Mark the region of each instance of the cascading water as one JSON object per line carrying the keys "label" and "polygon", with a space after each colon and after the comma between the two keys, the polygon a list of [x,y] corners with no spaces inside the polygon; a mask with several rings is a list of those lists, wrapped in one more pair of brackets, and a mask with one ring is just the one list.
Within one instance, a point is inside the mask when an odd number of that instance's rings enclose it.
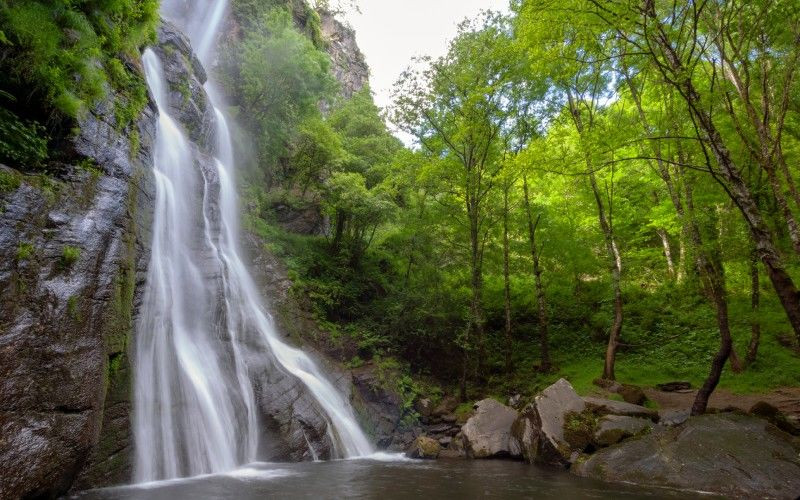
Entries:
{"label": "cascading water", "polygon": [[[136,446],[135,479],[140,482],[223,471],[255,460],[259,436],[254,392],[243,350],[246,341],[249,348],[272,358],[277,368],[301,380],[326,415],[329,431],[337,456],[348,457],[369,455],[374,450],[354,418],[352,407],[305,353],[280,341],[255,285],[240,256],[238,245],[238,201],[232,170],[234,159],[231,137],[224,114],[217,108],[218,98],[211,81],[205,86],[216,117],[216,157],[206,165],[199,161],[180,126],[169,114],[167,87],[162,64],[155,52],[149,49],[143,55],[146,79],[159,111],[154,162],[156,190],[152,251],[143,306],[137,329],[135,368],[134,430]],[[197,56],[207,67],[218,30],[227,7],[225,0],[192,1],[190,19],[173,18],[182,0],[166,1],[162,9],[183,27],[198,49]]]}

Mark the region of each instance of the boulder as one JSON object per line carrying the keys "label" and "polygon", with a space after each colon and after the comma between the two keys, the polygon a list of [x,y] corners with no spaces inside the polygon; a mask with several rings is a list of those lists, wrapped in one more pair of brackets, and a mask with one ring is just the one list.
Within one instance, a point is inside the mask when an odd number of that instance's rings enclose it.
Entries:
{"label": "boulder", "polygon": [[493,399],[485,399],[474,404],[475,412],[462,428],[463,437],[468,456],[475,458],[518,457],[522,454],[516,442],[511,439],[511,428],[518,416],[517,411],[502,404]]}
{"label": "boulder", "polygon": [[736,414],[715,414],[690,418],[684,425],[656,430],[638,439],[631,439],[597,452],[572,467],[571,471],[577,475],[608,481],[710,492],[733,498],[750,497],[795,498],[800,490],[800,445],[789,436],[762,419]]}
{"label": "boulder", "polygon": [[796,436],[800,436],[800,426],[796,420],[790,419],[776,407],[768,403],[762,401],[757,403],[750,409],[749,413],[755,416],[767,419],[771,423],[783,431]]}
{"label": "boulder", "polygon": [[411,458],[426,459],[437,459],[441,451],[441,446],[439,442],[429,437],[423,436],[419,436],[414,441],[407,451],[407,456]]}
{"label": "boulder", "polygon": [[659,417],[657,411],[641,406],[625,402],[604,399],[593,397],[584,397],[583,400],[588,408],[599,415],[614,415],[636,417],[647,418],[657,422]]}
{"label": "boulder", "polygon": [[575,451],[565,438],[564,430],[567,419],[570,414],[582,414],[586,408],[584,400],[579,397],[569,382],[561,379],[535,397],[534,402],[526,406],[512,426],[512,436],[525,459],[530,462],[562,466],[568,466],[573,458]]}
{"label": "boulder", "polygon": [[622,440],[648,431],[652,429],[651,421],[643,418],[632,417],[613,415],[607,415],[600,418],[597,422],[593,438],[594,444],[600,447],[609,446],[617,443]]}

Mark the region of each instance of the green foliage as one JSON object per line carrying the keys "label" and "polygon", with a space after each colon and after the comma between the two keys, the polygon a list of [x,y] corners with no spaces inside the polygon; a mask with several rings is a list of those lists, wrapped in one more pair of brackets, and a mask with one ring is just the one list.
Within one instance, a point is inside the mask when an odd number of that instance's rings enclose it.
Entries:
{"label": "green foliage", "polygon": [[60,263],[63,268],[68,268],[72,266],[80,257],[81,249],[73,246],[67,245],[62,248],[62,251],[60,259]]}
{"label": "green foliage", "polygon": [[48,143],[43,127],[34,121],[22,121],[16,114],[0,107],[0,162],[17,167],[36,168],[41,166],[48,157]]}
{"label": "green foliage", "polygon": [[14,171],[4,170],[0,170],[0,193],[4,193],[11,192],[15,190],[20,187],[21,183],[21,176]]}
{"label": "green foliage", "polygon": [[25,242],[21,242],[17,247],[16,254],[16,258],[18,262],[29,260],[33,255],[35,251],[35,247],[31,243]]}
{"label": "green foliage", "polygon": [[154,39],[154,28],[158,18],[156,0],[135,1],[131,0],[96,0],[83,2],[54,1],[5,2],[0,5],[0,26],[5,44],[0,68],[8,78],[4,81],[2,89],[27,101],[30,96],[35,96],[41,103],[43,112],[55,111],[67,117],[76,117],[105,95],[107,83],[116,83],[127,70],[122,70],[114,61],[117,56],[136,57],[141,46]]}
{"label": "green foliage", "polygon": [[[767,223],[790,277],[800,274],[800,260],[791,240],[787,216],[800,213],[795,190],[800,146],[796,114],[785,113],[785,126],[773,121],[781,106],[752,123],[750,115],[785,95],[787,110],[798,107],[798,83],[783,68],[794,68],[800,48],[785,26],[774,21],[780,8],[759,2],[745,14],[762,35],[739,34],[734,25],[718,26],[752,43],[730,57],[751,54],[730,64],[751,74],[749,94],[742,96],[730,72],[708,51],[675,79],[694,82],[702,99],[691,109],[654,63],[618,34],[642,25],[630,21],[642,13],[618,12],[618,26],[609,27],[596,2],[514,2],[510,17],[490,13],[464,24],[442,59],[423,59],[398,82],[391,120],[417,140],[415,149],[405,149],[389,133],[367,87],[349,99],[332,98],[327,59],[302,31],[294,2],[238,0],[233,7],[245,27],[245,44],[226,55],[229,84],[247,128],[259,146],[259,167],[246,183],[247,226],[287,263],[295,295],[340,344],[349,346],[350,367],[374,361],[393,373],[391,382],[410,411],[415,397],[443,391],[451,394],[466,365],[470,386],[467,397],[531,395],[564,375],[583,394],[595,389],[614,316],[614,278],[610,270],[608,235],[612,236],[622,266],[619,283],[625,314],[616,369],[619,380],[644,386],[683,378],[701,386],[719,344],[719,328],[705,282],[694,264],[699,254],[712,256],[723,280],[734,346],[742,358],[750,343],[752,323],[761,326],[761,341],[757,359],[740,374],[724,368],[720,387],[744,393],[800,384],[800,361],[786,316],[761,265],[756,265],[759,308],[752,308],[751,235],[704,135],[693,127],[698,107],[708,110]],[[299,236],[278,227],[279,210],[304,214],[320,209],[331,226],[324,236]],[[540,372],[540,311],[535,288],[532,249],[534,243],[543,289],[553,371]],[[760,140],[775,154],[776,188],[758,159]],[[530,238],[523,181],[527,184],[531,219],[538,220],[534,242]],[[691,47],[691,29],[665,33],[682,41],[676,47]],[[510,313],[511,341],[505,340],[506,307]],[[421,384],[419,380],[439,380],[441,391]],[[464,419],[472,409],[468,403],[458,410]],[[675,4],[676,16],[691,12]],[[724,2],[706,8],[733,8]],[[506,370],[506,350],[514,369]],[[766,84],[771,98],[761,99]],[[756,130],[766,120],[768,132]],[[632,33],[634,42],[647,34]],[[623,2],[607,8],[626,9]]]}
{"label": "green foliage", "polygon": [[312,42],[295,28],[291,14],[286,8],[274,7],[265,11],[259,7],[257,16],[250,20],[241,43],[227,48],[223,63],[228,90],[235,96],[241,110],[240,115],[258,145],[259,162],[262,169],[273,169],[279,159],[288,156],[290,145],[301,123],[319,115],[318,104],[331,96],[335,86],[334,81],[329,72],[330,62],[328,55],[317,49]]}

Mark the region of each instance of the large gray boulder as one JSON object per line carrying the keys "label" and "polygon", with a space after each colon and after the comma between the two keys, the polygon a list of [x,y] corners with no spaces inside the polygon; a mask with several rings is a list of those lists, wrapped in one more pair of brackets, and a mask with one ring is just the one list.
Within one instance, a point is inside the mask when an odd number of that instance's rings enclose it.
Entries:
{"label": "large gray boulder", "polygon": [[484,399],[474,404],[475,414],[467,420],[461,431],[468,457],[477,458],[516,457],[521,456],[521,451],[517,442],[511,438],[511,428],[518,416],[518,412],[493,399]]}
{"label": "large gray boulder", "polygon": [[562,466],[569,466],[577,451],[570,445],[565,436],[565,425],[570,415],[582,414],[586,408],[584,401],[577,394],[569,382],[562,378],[536,396],[534,402],[526,406],[512,426],[513,439],[528,462]]}
{"label": "large gray boulder", "polygon": [[681,426],[660,429],[637,439],[632,439],[599,451],[573,466],[571,471],[578,475],[613,482],[624,482],[710,492],[734,498],[749,497],[796,498],[800,490],[800,444],[764,420],[736,414],[717,414],[691,418]]}

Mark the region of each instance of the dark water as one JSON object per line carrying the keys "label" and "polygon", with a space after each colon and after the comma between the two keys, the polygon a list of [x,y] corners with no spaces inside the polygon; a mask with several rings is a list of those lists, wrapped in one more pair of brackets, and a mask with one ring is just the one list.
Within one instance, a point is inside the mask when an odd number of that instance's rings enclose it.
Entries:
{"label": "dark water", "polygon": [[417,498],[440,499],[502,498],[571,499],[661,499],[694,498],[692,494],[662,489],[648,489],[619,484],[610,484],[579,478],[562,471],[546,469],[512,461],[394,461],[361,459],[315,463],[277,464],[255,463],[230,473],[179,480],[165,481],[136,486],[88,491],[75,497],[84,500],[118,499],[123,500],[244,499],[366,498],[384,500]]}

